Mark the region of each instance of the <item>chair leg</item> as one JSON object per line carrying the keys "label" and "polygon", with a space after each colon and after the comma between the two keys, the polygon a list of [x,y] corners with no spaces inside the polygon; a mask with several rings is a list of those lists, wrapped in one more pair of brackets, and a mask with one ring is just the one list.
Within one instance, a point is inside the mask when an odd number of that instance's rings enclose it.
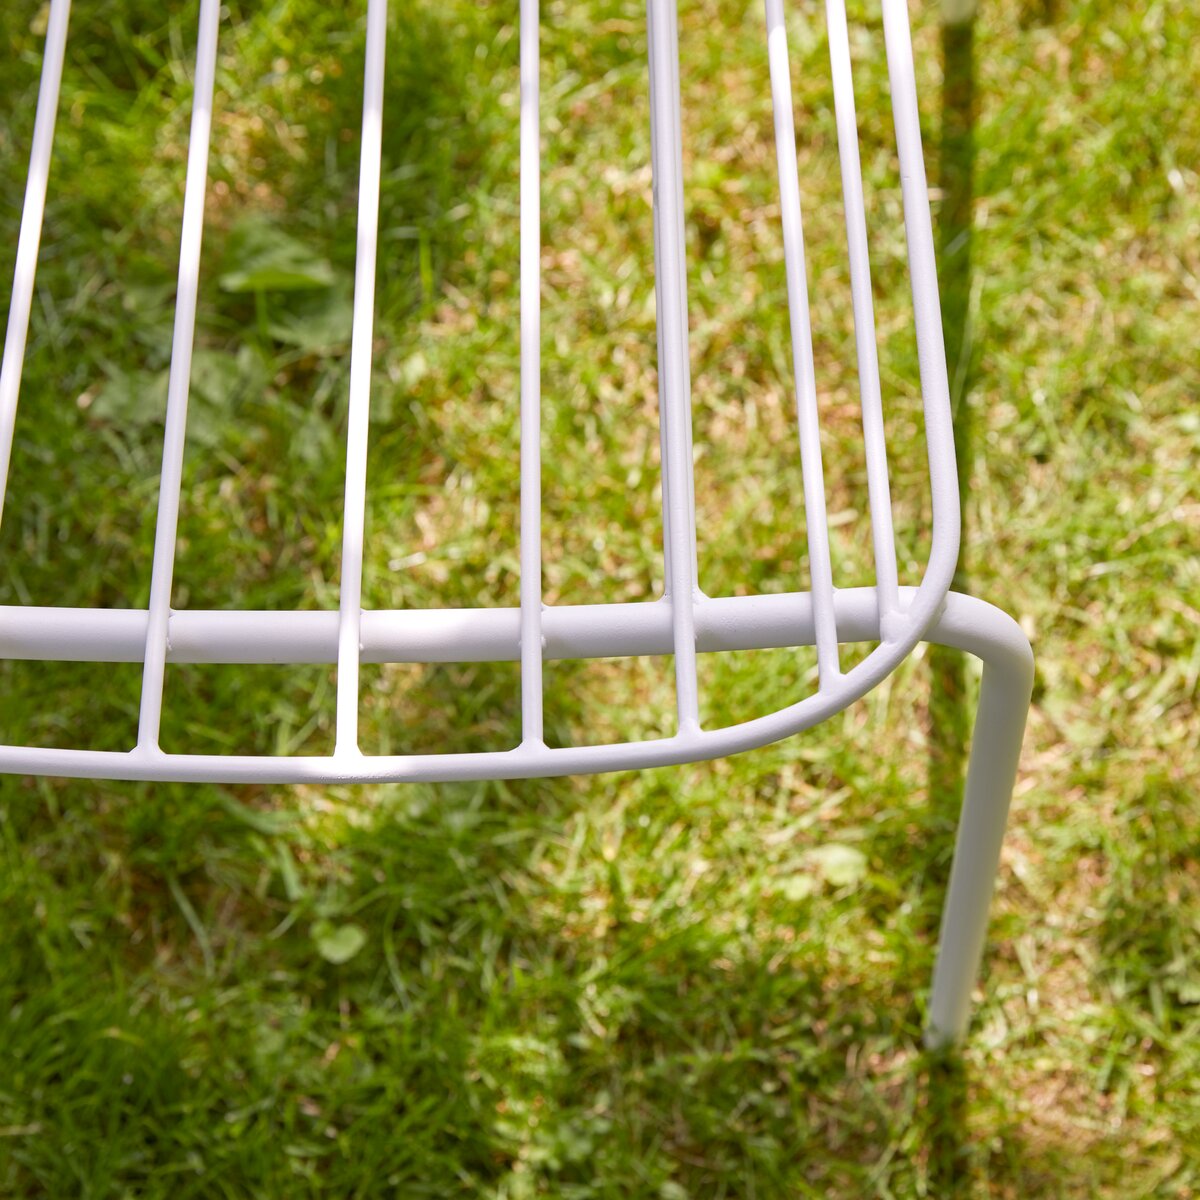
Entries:
{"label": "chair leg", "polygon": [[980,700],[973,732],[964,798],[941,926],[925,1040],[929,1049],[948,1049],[961,1042],[968,1023],[971,991],[977,978],[985,937],[989,908],[1032,692],[1035,665],[1028,639],[1012,617],[979,600],[951,592],[944,611],[927,636],[928,640],[970,652],[984,662]]}

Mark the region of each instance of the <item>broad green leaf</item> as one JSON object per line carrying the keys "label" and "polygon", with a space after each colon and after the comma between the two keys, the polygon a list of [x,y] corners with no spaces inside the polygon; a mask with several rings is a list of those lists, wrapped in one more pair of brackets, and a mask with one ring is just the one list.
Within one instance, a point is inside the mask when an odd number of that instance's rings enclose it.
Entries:
{"label": "broad green leaf", "polygon": [[87,408],[90,417],[111,423],[125,430],[138,429],[163,421],[165,417],[168,380],[168,370],[154,372],[138,369],[128,370],[112,366],[108,372],[108,378]]}
{"label": "broad green leaf", "polygon": [[865,855],[853,847],[836,842],[812,849],[807,857],[816,866],[827,883],[835,887],[853,886],[860,882],[867,873],[867,861]]}
{"label": "broad green leaf", "polygon": [[218,278],[219,287],[227,293],[286,292],[317,290],[332,287],[337,277],[330,263],[304,243],[259,216],[242,222],[232,233],[225,258],[229,268]]}
{"label": "broad green leaf", "polygon": [[191,396],[187,432],[189,442],[211,449],[240,433],[235,413],[239,405],[261,393],[267,382],[267,368],[261,356],[249,347],[243,346],[234,354],[222,351],[203,349],[197,350],[193,360],[191,378]]}
{"label": "broad green leaf", "polygon": [[266,330],[274,340],[312,354],[326,353],[345,348],[350,341],[353,313],[353,302],[348,290],[333,287],[323,292],[300,296],[286,308],[271,312]]}
{"label": "broad green leaf", "polygon": [[366,935],[360,927],[352,924],[335,925],[328,921],[318,921],[313,928],[313,937],[319,953],[327,961],[334,964],[342,964],[354,957],[365,945]]}
{"label": "broad green leaf", "polygon": [[817,882],[811,874],[799,873],[786,878],[773,889],[785,899],[791,902],[799,902],[809,897],[815,891]]}
{"label": "broad green leaf", "polygon": [[1188,1005],[1200,1004],[1200,978],[1193,978],[1182,981],[1177,988],[1176,994],[1181,1004]]}

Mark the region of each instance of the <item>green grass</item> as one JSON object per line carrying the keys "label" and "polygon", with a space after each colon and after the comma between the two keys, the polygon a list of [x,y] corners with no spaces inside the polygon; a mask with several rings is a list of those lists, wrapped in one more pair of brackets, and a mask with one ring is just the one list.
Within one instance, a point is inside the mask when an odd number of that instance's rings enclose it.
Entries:
{"label": "green grass", "polygon": [[[954,821],[944,802],[930,803],[929,660],[920,654],[854,709],[814,732],[727,762],[595,779],[435,788],[214,788],[6,779],[0,786],[0,1196],[791,1197],[1193,1197],[1200,1188],[1199,678],[1200,112],[1194,102],[1200,14],[1189,2],[983,0],[975,37],[978,105],[970,323],[975,448],[965,563],[974,591],[1019,615],[1034,639],[1040,673],[972,1034],[959,1064],[928,1059],[919,1038]],[[231,3],[224,23],[175,605],[335,607],[363,32],[334,5]],[[372,606],[516,602],[516,32],[508,5],[392,5],[365,595]],[[189,104],[195,6],[77,0],[0,559],[0,602],[139,606],[146,603]],[[639,5],[597,0],[543,6],[546,593],[551,603],[646,598],[661,584],[644,28]],[[681,6],[701,582],[713,594],[804,587],[806,564],[760,7],[691,0]],[[819,6],[788,6],[838,583],[871,578],[834,131]],[[877,4],[851,5],[901,562],[914,579],[927,546],[919,403]],[[324,668],[170,668],[163,744],[174,749],[324,752],[332,747],[332,673]],[[511,745],[520,718],[514,667],[374,668],[364,673],[364,744],[394,751]],[[0,667],[3,740],[127,749],[135,736],[139,669],[19,664]],[[673,708],[669,659],[548,667],[548,737],[559,742],[654,735]],[[0,10],[0,280],[10,279],[40,58],[36,2]],[[782,706],[811,684],[812,654],[774,651],[704,659],[706,720],[725,723]],[[935,4],[913,14],[931,180],[936,178],[941,67]],[[246,262],[274,245],[313,286],[254,294]]]}

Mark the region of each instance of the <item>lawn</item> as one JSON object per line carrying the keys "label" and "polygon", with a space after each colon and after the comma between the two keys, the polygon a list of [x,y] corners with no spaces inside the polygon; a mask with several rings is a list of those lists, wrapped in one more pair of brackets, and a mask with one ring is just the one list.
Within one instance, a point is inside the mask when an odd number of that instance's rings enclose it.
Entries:
{"label": "lawn", "polygon": [[[446,787],[282,788],[101,784],[6,777],[0,787],[0,1196],[465,1198],[1192,1197],[1200,1193],[1200,408],[1200,66],[1200,11],[1188,0],[981,0],[971,61],[958,37],[945,116],[937,4],[911,10],[969,494],[962,571],[970,590],[1017,615],[1034,642],[1039,675],[972,1029],[960,1060],[930,1059],[919,1038],[957,808],[958,738],[978,682],[974,665],[922,650],[865,700],[820,729],[725,762],[587,779]],[[365,5],[231,0],[224,12],[174,606],[336,608]],[[514,604],[517,599],[517,6],[409,0],[391,11],[364,604],[381,608]],[[148,596],[197,5],[76,0],[0,555],[0,604],[144,606]],[[543,386],[546,601],[571,603],[652,598],[662,581],[644,10],[623,0],[543,3]],[[807,573],[763,16],[758,3],[680,2],[700,583],[712,595],[802,589]],[[788,14],[836,583],[873,582],[824,6],[792,2]],[[849,3],[902,576],[916,583],[927,548],[927,478],[878,0]],[[332,749],[334,674],[326,667],[169,667],[165,749],[323,753]],[[363,669],[363,748],[373,751],[503,748],[519,735],[518,668],[506,665]],[[140,666],[0,664],[0,740],[126,750],[136,735]],[[674,719],[669,658],[547,665],[547,739],[556,744],[657,735]],[[0,290],[11,278],[46,14],[35,0],[0,7]],[[816,656],[804,649],[702,657],[703,718],[716,725],[775,710],[811,689]],[[964,68],[974,80],[973,151],[961,124]],[[292,275],[268,287],[254,266],[284,262]]]}

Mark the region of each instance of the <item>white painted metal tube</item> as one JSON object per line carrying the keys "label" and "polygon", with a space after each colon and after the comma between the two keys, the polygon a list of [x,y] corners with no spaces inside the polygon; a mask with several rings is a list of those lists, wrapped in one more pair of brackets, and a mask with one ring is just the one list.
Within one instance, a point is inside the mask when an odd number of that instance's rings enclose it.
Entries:
{"label": "white painted metal tube", "polygon": [[[669,599],[672,594],[672,542],[669,506],[666,502],[669,492],[670,459],[667,438],[668,424],[664,407],[664,397],[660,379],[657,399],[658,403],[661,490],[660,509],[662,523],[664,568],[663,595]],[[663,261],[663,237],[661,232],[662,208],[656,201],[652,206],[654,269],[654,280],[662,278],[664,270]],[[664,323],[656,319],[656,363],[661,364],[665,360],[664,337]],[[659,156],[657,122],[652,119],[650,128],[651,158],[652,164],[657,163]],[[656,91],[657,85],[656,73],[652,68],[649,72],[649,99],[652,114],[657,111]],[[649,9],[647,15],[647,37],[651,36]],[[656,291],[656,305],[659,299]]]}
{"label": "white painted metal tube", "polygon": [[949,589],[957,563],[961,523],[956,462],[928,189],[923,155],[907,0],[883,0],[883,20],[903,199],[918,362],[923,396],[933,518],[933,533],[925,581],[933,591]]}
{"label": "white painted metal tube", "polygon": [[962,1041],[968,1023],[972,990],[977,979],[984,946],[990,906],[1034,682],[1034,661],[1028,641],[1013,619],[990,606],[967,605],[953,592],[937,636],[980,657],[985,664],[948,891],[944,907],[925,1039],[930,1048],[941,1049]]}
{"label": "white painted metal tube", "polygon": [[161,718],[171,596],[176,547],[196,313],[211,130],[220,0],[202,0],[200,11],[177,290],[151,582],[138,732],[138,747],[148,751],[157,749]]}
{"label": "white painted metal tube", "polygon": [[[170,779],[182,782],[270,783],[433,782],[544,777],[673,765],[737,753],[773,742],[816,724],[872,689],[912,647],[881,647],[840,677],[840,694],[817,693],[773,713],[730,726],[639,742],[557,748],[539,747],[464,754],[394,755],[272,756],[165,754],[140,748],[130,753],[0,745],[0,772],[114,779]],[[813,640],[813,613],[804,596],[773,596],[704,602],[707,647],[716,650],[773,644],[794,645]],[[992,659],[996,640],[993,626],[1004,623],[1015,646],[1023,634],[1012,619],[974,598],[952,594],[946,598],[942,616],[925,631],[926,638]],[[838,624],[847,640],[868,641],[879,639],[878,607],[874,589],[844,589],[835,594]],[[518,610],[508,610],[507,658],[517,659]],[[672,645],[671,613],[648,649]],[[903,588],[899,599],[908,613],[917,607],[918,589]],[[585,645],[589,636],[583,623],[591,615],[583,608],[574,631]],[[336,641],[336,628],[329,626],[328,643]],[[581,645],[569,646],[572,657],[579,656]]]}
{"label": "white painted metal tube", "polygon": [[[692,456],[693,438],[693,416],[691,398],[690,353],[685,345],[679,366],[683,382],[683,391],[688,400],[683,409],[684,426],[689,454],[684,476],[688,498],[687,512],[688,520],[687,544],[691,553],[691,580],[696,594],[700,595],[698,567],[698,550],[695,514],[695,475]],[[670,57],[671,68],[670,95],[673,99],[671,106],[675,143],[679,149],[678,170],[676,177],[676,205],[680,213],[686,212],[682,166],[682,97],[680,73],[681,69],[678,30],[678,0],[674,0],[666,7],[670,22],[669,37],[673,52]],[[680,255],[677,266],[679,292],[685,299],[685,315],[687,294],[686,245],[684,241],[685,253]]]}
{"label": "white painted metal tube", "polygon": [[869,506],[882,627],[885,640],[896,625],[898,610],[898,579],[881,392],[864,197],[845,0],[825,0],[845,216],[856,341]]}
{"label": "white painted metal tube", "polygon": [[819,684],[823,689],[833,684],[841,673],[838,656],[838,634],[834,617],[832,570],[826,510],[810,314],[798,176],[791,81],[782,0],[765,0],[768,44],[790,322],[811,584],[816,607]]}
{"label": "white painted metal tube", "polygon": [[670,547],[668,559],[679,730],[685,733],[699,731],[699,713],[694,608],[697,599],[691,477],[693,469],[689,410],[688,327],[678,75],[678,49],[673,0],[648,0],[647,14],[652,106],[652,164],[656,246],[656,290],[661,352],[659,372],[660,419],[665,423],[664,508],[668,513],[666,529]]}
{"label": "white painted metal tube", "polygon": [[533,745],[543,743],[543,679],[541,501],[540,240],[539,0],[521,0],[520,13],[520,567],[520,646],[523,743]]}
{"label": "white painted metal tube", "polygon": [[62,75],[71,0],[52,0],[49,16],[24,203],[22,213],[13,283],[0,376],[0,520],[3,514],[40,243]]}
{"label": "white painted metal tube", "polygon": [[387,0],[368,0],[357,227],[357,238],[349,393],[346,472],[339,607],[336,712],[336,747],[341,754],[357,752],[362,585],[375,294],[382,142],[382,114],[387,11]]}
{"label": "white painted metal tube", "polygon": [[[334,611],[178,610],[170,615],[168,661],[175,663],[246,664],[331,664],[337,662],[339,615]],[[428,663],[521,661],[520,608],[368,610],[361,615],[362,661]],[[144,609],[88,609],[0,606],[0,659],[132,663],[143,661],[147,615]],[[546,658],[553,660],[671,654],[673,646],[673,613],[669,601],[546,607],[542,616]],[[815,640],[814,608],[810,592],[698,599],[694,608],[697,649],[702,652],[811,645]],[[876,594],[873,588],[839,589],[836,597],[839,631],[847,642],[874,639]],[[902,595],[910,599],[917,589],[905,588]]]}

